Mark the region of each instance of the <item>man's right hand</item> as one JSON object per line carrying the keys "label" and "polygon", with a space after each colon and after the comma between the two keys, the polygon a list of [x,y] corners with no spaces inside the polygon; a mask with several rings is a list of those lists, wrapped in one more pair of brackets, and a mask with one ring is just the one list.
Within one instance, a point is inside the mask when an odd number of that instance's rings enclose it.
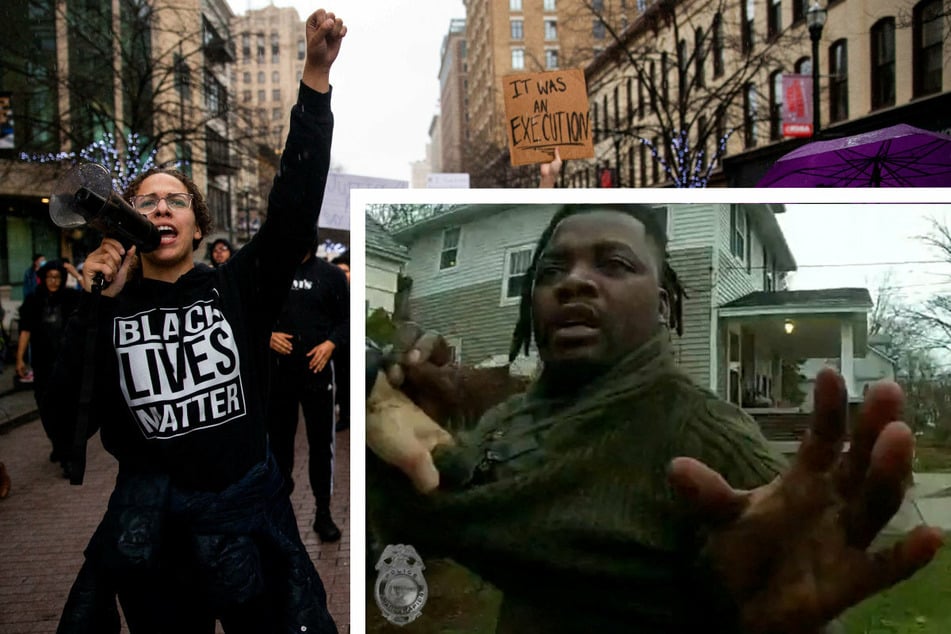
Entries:
{"label": "man's right hand", "polygon": [[454,442],[452,436],[435,422],[403,393],[392,386],[383,373],[379,373],[367,401],[366,433],[368,446],[380,459],[398,468],[408,476],[419,491],[425,493],[436,489],[439,484],[439,474],[434,465],[431,453],[438,444],[450,445]]}
{"label": "man's right hand", "polygon": [[102,291],[102,296],[114,297],[121,291],[127,281],[132,264],[135,260],[136,250],[135,245],[127,251],[118,240],[111,238],[105,238],[97,249],[88,255],[83,265],[82,278],[83,289],[88,292],[92,290],[96,273],[102,273],[106,284]]}

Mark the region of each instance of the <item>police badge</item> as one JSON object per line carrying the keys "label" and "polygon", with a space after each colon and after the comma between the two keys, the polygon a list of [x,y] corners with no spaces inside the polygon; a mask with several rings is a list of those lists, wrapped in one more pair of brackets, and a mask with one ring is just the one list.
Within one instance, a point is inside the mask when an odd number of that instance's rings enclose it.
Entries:
{"label": "police badge", "polygon": [[387,545],[375,568],[379,571],[374,588],[375,599],[384,617],[391,623],[402,626],[411,622],[419,617],[428,597],[428,587],[422,573],[425,566],[414,548],[409,545]]}

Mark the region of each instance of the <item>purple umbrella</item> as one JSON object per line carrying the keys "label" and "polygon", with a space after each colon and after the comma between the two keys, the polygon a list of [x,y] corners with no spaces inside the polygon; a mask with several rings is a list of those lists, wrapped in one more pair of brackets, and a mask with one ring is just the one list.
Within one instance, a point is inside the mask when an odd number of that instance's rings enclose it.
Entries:
{"label": "purple umbrella", "polygon": [[809,143],[781,157],[758,183],[757,187],[940,187],[951,186],[951,136],[920,129],[904,124],[893,126],[849,137]]}

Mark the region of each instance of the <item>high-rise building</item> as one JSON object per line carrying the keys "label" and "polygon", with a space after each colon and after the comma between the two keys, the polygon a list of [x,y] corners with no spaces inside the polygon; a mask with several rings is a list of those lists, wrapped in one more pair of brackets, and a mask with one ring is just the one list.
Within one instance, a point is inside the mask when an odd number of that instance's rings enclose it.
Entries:
{"label": "high-rise building", "polygon": [[267,196],[288,129],[291,108],[296,102],[306,54],[305,25],[294,8],[277,7],[273,5],[250,11],[232,18],[231,27],[237,46],[237,60],[233,67],[235,96],[249,116],[248,126],[252,133],[243,140],[248,169],[242,171],[237,188],[239,199],[236,223],[238,242],[249,239],[264,218]]}
{"label": "high-rise building", "polygon": [[297,102],[298,85],[302,75],[306,53],[305,26],[295,8],[271,6],[250,11],[232,18],[231,27],[237,42],[237,60],[234,66],[235,90],[241,103],[254,111],[257,120],[267,131],[266,142],[276,152],[280,153],[288,129],[290,108]]}
{"label": "high-rise building", "polygon": [[440,56],[441,60],[439,76],[440,88],[440,111],[438,135],[431,131],[431,141],[438,150],[434,152],[437,164],[432,166],[435,171],[448,172],[463,172],[463,149],[468,140],[468,98],[467,94],[468,80],[467,48],[465,32],[466,26],[466,19],[453,19],[450,23],[449,33],[443,39]]}
{"label": "high-rise building", "polygon": [[99,160],[117,176],[137,172],[142,166],[122,164],[127,157],[147,158],[153,150],[155,164],[178,164],[205,192],[219,234],[228,234],[232,226],[233,183],[238,164],[231,140],[236,131],[239,114],[230,93],[230,67],[235,57],[229,25],[232,13],[225,0],[157,0],[147,3],[132,0],[92,3],[73,0],[36,0],[4,3],[0,9],[0,94],[8,104],[14,126],[0,146],[0,288],[10,288],[13,305],[20,297],[21,276],[36,251],[51,257],[68,256],[78,261],[99,244],[92,232],[81,230],[60,231],[49,219],[48,197],[72,161],[44,161],[46,153],[74,153],[100,145],[87,160]]}

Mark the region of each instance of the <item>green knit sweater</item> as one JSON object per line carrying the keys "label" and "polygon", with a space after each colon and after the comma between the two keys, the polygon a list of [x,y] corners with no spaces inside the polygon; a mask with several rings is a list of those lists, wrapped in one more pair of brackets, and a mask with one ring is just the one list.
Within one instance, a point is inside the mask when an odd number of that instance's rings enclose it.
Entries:
{"label": "green knit sweater", "polygon": [[722,474],[734,487],[752,488],[772,480],[783,466],[749,416],[696,385],[675,366],[665,332],[570,397],[546,398],[540,383],[485,414],[474,431],[458,436],[456,447],[437,451],[434,457],[441,476],[441,490],[426,496],[416,494],[403,476],[369,457],[368,497],[371,516],[386,542],[412,543],[424,559],[445,555],[472,569],[504,592],[498,632],[736,632],[735,615],[723,606],[716,581],[705,573],[698,554],[704,537],[667,485],[667,466],[677,455],[698,458]]}

